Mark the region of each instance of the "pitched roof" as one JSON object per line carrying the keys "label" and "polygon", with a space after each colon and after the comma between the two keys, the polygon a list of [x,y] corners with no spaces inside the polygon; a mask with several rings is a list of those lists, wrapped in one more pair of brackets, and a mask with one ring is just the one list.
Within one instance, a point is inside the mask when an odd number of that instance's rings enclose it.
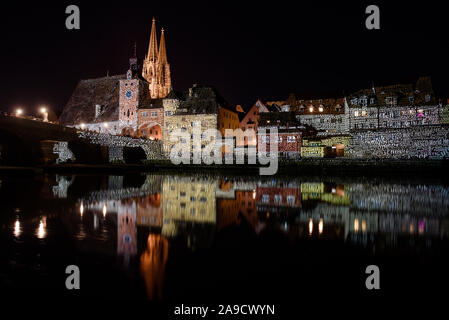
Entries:
{"label": "pitched roof", "polygon": [[[112,121],[118,120],[119,100],[119,80],[126,79],[126,75],[118,75],[93,79],[81,80],[76,87],[66,106],[65,106],[59,119],[60,123],[65,124],[78,124],[82,122],[86,123]],[[99,104],[102,108],[102,113],[95,119],[95,106]]]}
{"label": "pitched roof", "polygon": [[187,90],[185,94],[185,100],[181,101],[177,114],[217,114],[220,107],[228,109],[235,112],[229,105],[226,101],[217,91],[214,87],[210,86],[205,86],[195,85]]}

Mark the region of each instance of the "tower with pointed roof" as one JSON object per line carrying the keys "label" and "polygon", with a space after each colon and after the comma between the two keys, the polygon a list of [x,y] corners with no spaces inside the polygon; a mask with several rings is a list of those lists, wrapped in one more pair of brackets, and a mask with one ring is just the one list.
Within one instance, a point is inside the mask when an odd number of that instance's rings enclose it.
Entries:
{"label": "tower with pointed roof", "polygon": [[142,77],[149,83],[149,87],[151,98],[155,99],[158,98],[164,98],[170,92],[171,86],[171,81],[170,66],[167,59],[164,31],[162,28],[159,49],[156,33],[156,25],[155,20],[153,17],[148,52],[143,62]]}

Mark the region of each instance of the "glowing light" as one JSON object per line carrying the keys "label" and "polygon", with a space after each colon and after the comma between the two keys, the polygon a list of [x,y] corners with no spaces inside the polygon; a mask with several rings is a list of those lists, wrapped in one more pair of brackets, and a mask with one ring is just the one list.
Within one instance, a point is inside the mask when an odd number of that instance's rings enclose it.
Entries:
{"label": "glowing light", "polygon": [[252,197],[254,201],[256,198],[256,190],[253,190]]}
{"label": "glowing light", "polygon": [[108,128],[108,123],[104,123],[103,126],[106,128]]}
{"label": "glowing light", "polygon": [[322,217],[319,221],[318,230],[320,235],[321,233],[322,235],[324,224]]}
{"label": "glowing light", "polygon": [[45,238],[46,234],[45,226],[43,221],[41,220],[39,224],[39,226],[37,232],[37,237],[40,239]]}
{"label": "glowing light", "polygon": [[16,109],[16,116],[19,116],[23,114],[23,110],[21,108],[17,108],[19,109]]}
{"label": "glowing light", "polygon": [[414,224],[412,223],[410,223],[409,230],[410,234],[413,234],[414,232]]}
{"label": "glowing light", "polygon": [[367,224],[366,226],[366,220],[362,220],[362,232],[366,232],[366,228]]}
{"label": "glowing light", "polygon": [[103,217],[105,217],[107,212],[107,208],[106,204],[104,204],[103,209]]}
{"label": "glowing light", "polygon": [[48,110],[44,107],[40,108],[40,110],[41,113],[46,113],[47,111]]}
{"label": "glowing light", "polygon": [[310,107],[309,110],[311,112],[313,112],[313,107]]}
{"label": "glowing light", "polygon": [[81,129],[85,129],[85,124],[83,123],[81,123],[80,126]]}
{"label": "glowing light", "polygon": [[319,112],[323,112],[324,108],[323,110],[323,107],[319,107]]}
{"label": "glowing light", "polygon": [[355,232],[358,232],[359,230],[359,220],[356,218],[354,221],[354,228]]}
{"label": "glowing light", "polygon": [[83,216],[84,208],[83,203],[81,203],[80,208],[80,212],[81,218]]}
{"label": "glowing light", "polygon": [[19,220],[16,220],[14,226],[14,235],[15,237],[19,237],[22,231],[21,229],[20,222]]}
{"label": "glowing light", "polygon": [[425,228],[425,223],[424,221],[420,221],[418,224],[418,232],[420,235],[424,234]]}
{"label": "glowing light", "polygon": [[309,231],[309,235],[312,235],[313,231],[313,221],[311,218],[309,221],[308,227]]}

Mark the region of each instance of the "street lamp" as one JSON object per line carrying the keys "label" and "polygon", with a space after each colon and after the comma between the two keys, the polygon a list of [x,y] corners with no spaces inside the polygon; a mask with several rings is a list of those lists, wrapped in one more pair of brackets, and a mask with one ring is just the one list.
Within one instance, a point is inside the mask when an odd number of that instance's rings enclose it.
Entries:
{"label": "street lamp", "polygon": [[43,120],[44,122],[48,122],[48,112],[46,108],[45,107],[41,107],[40,110],[40,111],[43,115]]}
{"label": "street lamp", "polygon": [[20,108],[16,109],[16,113],[15,111],[17,117],[21,116],[23,114],[23,110]]}
{"label": "street lamp", "polygon": [[85,129],[85,125],[86,124],[82,123],[81,122],[80,127],[83,131]]}

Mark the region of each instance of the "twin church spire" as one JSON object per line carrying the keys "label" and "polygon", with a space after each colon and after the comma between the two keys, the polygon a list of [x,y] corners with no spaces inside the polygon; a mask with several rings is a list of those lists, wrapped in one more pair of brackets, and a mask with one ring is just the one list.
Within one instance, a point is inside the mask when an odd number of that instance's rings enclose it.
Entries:
{"label": "twin church spire", "polygon": [[164,29],[162,28],[159,48],[158,48],[156,32],[156,22],[153,17],[148,52],[143,63],[142,74],[143,78],[149,82],[149,87],[151,98],[163,98],[168,95],[171,89],[171,83],[170,66],[167,59],[165,43]]}

